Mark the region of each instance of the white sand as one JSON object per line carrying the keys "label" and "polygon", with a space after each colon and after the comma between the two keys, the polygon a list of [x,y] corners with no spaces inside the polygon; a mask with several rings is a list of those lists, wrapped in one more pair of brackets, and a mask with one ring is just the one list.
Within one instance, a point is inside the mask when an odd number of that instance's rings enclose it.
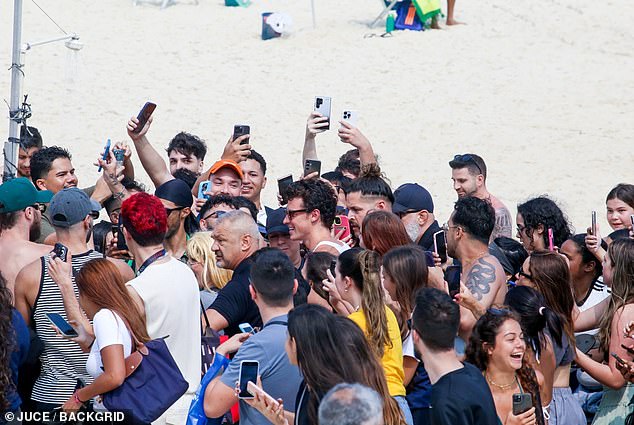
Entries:
{"label": "white sand", "polygon": [[[591,209],[599,211],[601,228],[608,229],[603,212],[605,195],[617,182],[634,182],[634,71],[632,19],[634,3],[584,0],[555,0],[533,3],[516,0],[493,0],[488,3],[458,0],[457,18],[469,24],[440,31],[395,33],[394,38],[363,38],[364,34],[383,31],[365,26],[380,12],[380,0],[316,0],[318,29],[312,30],[309,0],[255,0],[250,8],[227,8],[219,0],[202,0],[199,6],[180,4],[162,11],[152,6],[133,7],[129,0],[84,2],[68,0],[36,0],[65,30],[77,32],[86,46],[80,53],[79,81],[71,85],[66,77],[67,50],[61,45],[40,46],[27,54],[24,92],[30,94],[34,114],[30,124],[39,127],[48,145],[59,144],[71,149],[82,185],[90,185],[98,175],[92,163],[107,138],[126,140],[125,123],[148,98],[159,104],[149,138],[161,151],[175,133],[185,129],[205,139],[209,145],[208,165],[218,156],[235,123],[251,124],[253,145],[269,160],[269,184],[264,197],[272,205],[276,190],[275,178],[290,172],[299,173],[305,121],[315,95],[333,96],[333,114],[348,108],[359,110],[361,130],[371,139],[393,187],[415,180],[428,188],[436,200],[438,221],[446,221],[454,199],[447,162],[457,153],[474,152],[483,155],[489,167],[489,189],[514,211],[518,202],[545,192],[559,201],[579,232],[589,225]],[[260,12],[281,11],[289,13],[295,21],[295,31],[290,38],[260,41]],[[57,36],[60,32],[29,0],[25,0],[23,40],[30,42]],[[331,130],[317,138],[324,171],[334,168],[337,157],[347,149]],[[10,66],[12,2],[5,0],[0,15],[0,55],[5,70]],[[10,72],[0,72],[1,95],[8,99]],[[138,165],[139,179],[149,182]],[[0,135],[5,140],[7,124]]]}

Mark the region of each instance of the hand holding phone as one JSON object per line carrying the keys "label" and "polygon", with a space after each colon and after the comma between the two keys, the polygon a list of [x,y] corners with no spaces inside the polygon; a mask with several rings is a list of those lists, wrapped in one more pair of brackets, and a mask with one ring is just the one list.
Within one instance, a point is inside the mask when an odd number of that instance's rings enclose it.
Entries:
{"label": "hand holding phone", "polygon": [[151,102],[146,102],[137,116],[138,122],[136,128],[131,132],[136,133],[140,133],[147,123],[147,122],[156,108],[157,105]]}
{"label": "hand holding phone", "polygon": [[339,240],[343,240],[347,239],[350,235],[350,225],[348,217],[344,215],[336,215],[334,221],[334,232],[335,236],[339,234],[342,230],[344,232],[339,236]]}
{"label": "hand holding phone", "polygon": [[279,407],[279,402],[276,400],[255,383],[249,381],[247,385],[247,391],[254,396],[258,395],[260,398],[264,399],[266,405],[273,408],[273,411],[276,411]]}
{"label": "hand holding phone", "polygon": [[247,389],[248,382],[256,383],[259,372],[259,361],[253,361],[243,360],[240,365],[239,379],[238,383],[240,391],[238,397],[240,399],[253,399],[254,397]]}
{"label": "hand holding phone", "polygon": [[327,118],[327,125],[320,128],[323,130],[330,130],[331,104],[331,97],[319,96],[315,98],[314,111],[318,112],[323,116]]}
{"label": "hand holding phone", "polygon": [[201,182],[199,186],[198,199],[209,199],[211,195],[206,195],[205,193],[209,191],[209,188],[211,184],[210,180],[206,180],[206,181]]}
{"label": "hand holding phone", "polygon": [[[235,124],[233,134],[231,139],[235,141],[238,138],[245,135],[250,135],[250,126],[246,125],[236,125]],[[241,146],[249,143],[249,138],[246,138],[240,142]]]}
{"label": "hand holding phone", "polygon": [[611,356],[615,358],[616,361],[622,365],[626,365],[627,363],[627,361],[623,359],[615,353],[613,352],[612,351]]}
{"label": "hand holding phone", "polygon": [[256,330],[248,323],[242,323],[238,325],[238,326],[241,331],[241,332],[246,333],[255,334],[256,332]]}
{"label": "hand holding phone", "polygon": [[517,394],[513,394],[513,416],[517,416],[529,410],[532,406],[532,397],[530,393],[521,393]]}
{"label": "hand holding phone", "polygon": [[321,177],[320,176],[321,165],[321,161],[317,160],[307,159],[305,160],[304,169],[304,177],[314,173],[317,173],[317,178]]}
{"label": "hand holding phone", "polygon": [[434,248],[435,253],[440,257],[442,261],[446,261],[447,256],[446,247],[446,240],[445,231],[441,230],[433,234]]}
{"label": "hand holding phone", "polygon": [[293,179],[292,175],[289,175],[278,179],[278,193],[280,197],[281,201],[281,205],[286,205],[288,202],[287,194],[286,193],[289,186],[293,183]]}
{"label": "hand holding phone", "polygon": [[597,211],[592,211],[592,219],[591,224],[592,222],[591,229],[592,235],[596,236],[597,232],[596,212]]}
{"label": "hand holding phone", "polygon": [[358,119],[358,112],[353,110],[344,110],[342,114],[342,121],[346,122],[352,126],[353,127],[357,127]]}
{"label": "hand holding phone", "polygon": [[460,293],[460,282],[462,267],[458,265],[450,265],[445,271],[445,280],[448,285],[449,294],[453,299],[456,294]]}
{"label": "hand holding phone", "polygon": [[70,337],[77,337],[78,333],[74,329],[60,314],[56,313],[45,313],[48,319],[59,331],[63,336]]}
{"label": "hand holding phone", "polygon": [[64,262],[68,261],[67,260],[68,248],[62,244],[58,242],[54,245],[53,251],[52,251],[55,255],[55,256],[59,258]]}
{"label": "hand holding phone", "polygon": [[[109,157],[110,150],[111,144],[111,140],[107,138],[107,142],[104,148],[104,152],[102,156],[102,161],[107,161],[107,160]],[[101,172],[102,170],[101,164],[98,168],[98,172]]]}

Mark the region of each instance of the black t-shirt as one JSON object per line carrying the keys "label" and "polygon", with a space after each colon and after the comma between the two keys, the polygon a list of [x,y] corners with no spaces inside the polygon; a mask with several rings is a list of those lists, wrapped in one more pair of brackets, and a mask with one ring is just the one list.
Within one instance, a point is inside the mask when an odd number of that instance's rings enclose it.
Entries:
{"label": "black t-shirt", "polygon": [[262,320],[257,306],[251,298],[249,287],[250,270],[253,263],[252,258],[247,258],[240,263],[233,273],[232,278],[225,287],[220,290],[217,297],[210,308],[215,310],[225,318],[229,324],[225,330],[225,334],[231,336],[241,332],[237,325],[244,323],[248,323],[255,327],[262,327]]}
{"label": "black t-shirt", "polygon": [[[423,234],[420,238],[417,244],[424,250],[432,252],[434,251],[434,240],[433,235],[438,232],[442,230],[437,221],[435,220],[430,226]],[[444,255],[440,255],[441,259],[443,263],[447,260],[445,253],[446,253],[446,246],[444,238],[440,242],[439,252]]]}
{"label": "black t-shirt", "polygon": [[481,372],[474,366],[465,362],[463,368],[451,372],[443,376],[432,386],[431,405],[431,424],[436,425],[500,425],[494,402],[489,388]]}

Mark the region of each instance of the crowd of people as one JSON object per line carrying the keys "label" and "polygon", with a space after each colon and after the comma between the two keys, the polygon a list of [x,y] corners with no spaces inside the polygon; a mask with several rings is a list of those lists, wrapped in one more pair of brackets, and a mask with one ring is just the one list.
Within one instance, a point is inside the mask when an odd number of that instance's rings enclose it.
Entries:
{"label": "crowd of people", "polygon": [[[392,189],[367,138],[350,123],[342,122],[337,135],[350,147],[331,172],[306,174],[278,192],[279,206],[265,206],[261,194],[267,182],[267,161],[249,143],[249,134],[230,137],[221,156],[208,163],[206,142],[182,131],[167,144],[167,164],[149,140],[152,117],[141,127],[134,116],[126,125],[131,144],[119,142],[96,159],[104,174],[90,187],[79,183],[68,148],[44,144],[38,129],[22,126],[17,177],[0,185],[0,407],[0,423],[32,422],[21,413],[48,412],[35,421],[61,423],[55,412],[106,411],[104,396],[126,383],[128,359],[147,342],[163,339],[188,388],[154,423],[185,424],[195,400],[201,400],[208,423],[366,425],[488,424],[615,425],[634,422],[634,184],[619,184],[607,193],[605,209],[612,232],[603,237],[596,222],[576,235],[563,210],[548,195],[531,198],[517,206],[517,217],[487,189],[488,169],[483,157],[467,152],[447,159],[457,198],[449,217],[437,217],[432,194],[414,181]],[[325,129],[327,120],[317,112],[309,114],[301,165],[318,159],[316,139]],[[242,391],[242,364],[258,362],[253,397],[237,397]],[[132,156],[136,155],[156,190],[136,181]],[[59,314],[73,328],[71,333],[50,324],[50,314]]]}

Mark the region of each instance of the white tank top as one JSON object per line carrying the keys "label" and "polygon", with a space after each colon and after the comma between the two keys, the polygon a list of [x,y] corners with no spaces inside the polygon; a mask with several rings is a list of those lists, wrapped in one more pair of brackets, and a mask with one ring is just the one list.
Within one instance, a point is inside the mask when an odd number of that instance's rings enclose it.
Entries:
{"label": "white tank top", "polygon": [[319,247],[323,245],[335,248],[338,252],[340,254],[350,249],[350,248],[347,244],[343,243],[339,244],[329,241],[322,241],[317,244],[313,250],[313,252]]}

